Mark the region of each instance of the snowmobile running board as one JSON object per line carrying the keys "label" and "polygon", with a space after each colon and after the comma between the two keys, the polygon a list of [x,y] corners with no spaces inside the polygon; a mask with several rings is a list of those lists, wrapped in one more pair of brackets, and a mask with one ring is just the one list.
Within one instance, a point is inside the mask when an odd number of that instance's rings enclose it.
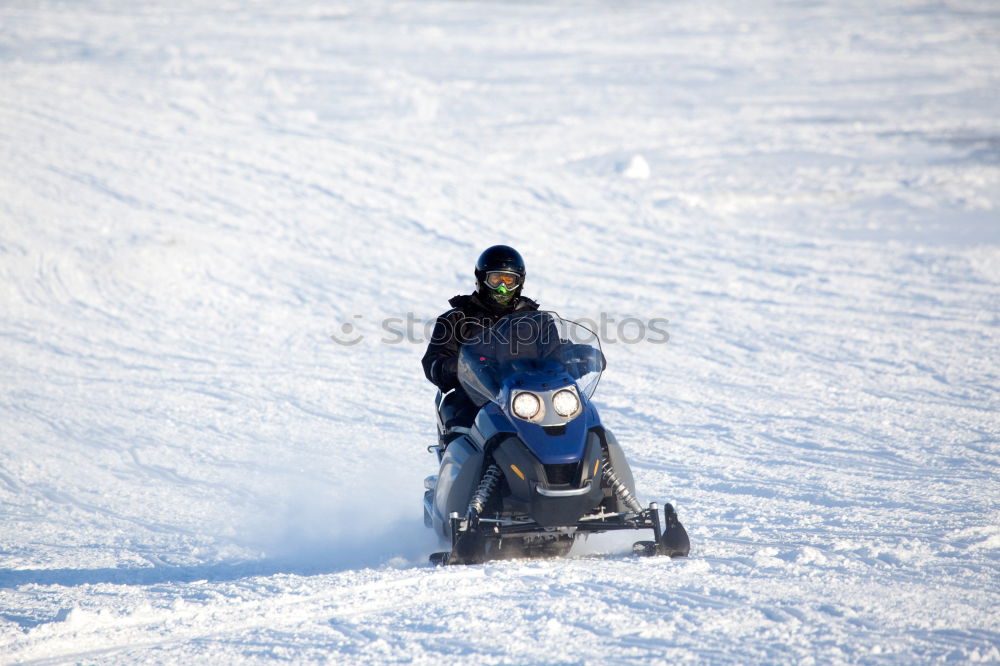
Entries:
{"label": "snowmobile running board", "polygon": [[[451,515],[452,539],[452,552],[434,552],[429,559],[435,565],[480,563],[488,558],[485,554],[487,541],[500,542],[505,536],[550,535],[559,534],[561,530],[571,530],[576,533],[596,533],[610,531],[653,529],[654,540],[636,542],[633,546],[633,553],[644,556],[665,555],[673,558],[689,556],[690,544],[686,531],[677,519],[677,515],[671,504],[664,505],[664,516],[666,520],[666,531],[661,523],[658,505],[654,501],[648,508],[638,513],[600,514],[582,517],[576,525],[559,528],[545,528],[533,522],[506,524],[491,519],[461,518],[455,514]],[[475,543],[474,550],[483,552],[469,553],[470,542]]]}

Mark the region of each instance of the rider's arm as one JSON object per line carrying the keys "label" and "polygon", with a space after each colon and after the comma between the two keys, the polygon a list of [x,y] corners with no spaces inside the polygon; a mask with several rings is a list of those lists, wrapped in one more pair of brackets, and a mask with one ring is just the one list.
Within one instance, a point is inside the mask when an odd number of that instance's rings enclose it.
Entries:
{"label": "rider's arm", "polygon": [[574,374],[583,375],[596,365],[601,372],[607,367],[606,358],[601,350],[586,344],[563,341],[561,352],[562,362],[567,365]]}
{"label": "rider's arm", "polygon": [[447,391],[458,386],[457,373],[457,362],[460,348],[460,344],[457,333],[457,325],[462,313],[456,310],[452,310],[438,317],[429,343],[422,362],[426,377],[443,392]]}

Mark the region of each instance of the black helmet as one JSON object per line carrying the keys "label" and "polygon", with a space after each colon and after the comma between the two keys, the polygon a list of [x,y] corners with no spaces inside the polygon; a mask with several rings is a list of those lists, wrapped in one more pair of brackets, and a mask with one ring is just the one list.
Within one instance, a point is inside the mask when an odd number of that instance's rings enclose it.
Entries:
{"label": "black helmet", "polygon": [[506,245],[496,245],[484,250],[477,261],[475,273],[477,281],[477,290],[481,296],[493,304],[504,307],[509,306],[521,292],[526,274],[524,260],[516,250]]}

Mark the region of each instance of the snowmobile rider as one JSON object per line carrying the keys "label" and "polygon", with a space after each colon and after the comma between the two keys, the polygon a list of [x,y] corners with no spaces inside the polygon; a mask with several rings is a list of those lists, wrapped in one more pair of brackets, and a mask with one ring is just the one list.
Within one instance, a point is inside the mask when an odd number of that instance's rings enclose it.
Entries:
{"label": "snowmobile rider", "polygon": [[538,309],[537,303],[521,294],[526,274],[524,259],[514,248],[504,245],[496,245],[486,249],[479,257],[475,267],[476,289],[472,294],[455,296],[448,301],[452,308],[438,317],[422,363],[426,377],[445,394],[440,410],[446,428],[471,425],[478,409],[457,380],[457,366],[460,347],[480,331],[491,326],[504,316],[516,311],[533,311]]}

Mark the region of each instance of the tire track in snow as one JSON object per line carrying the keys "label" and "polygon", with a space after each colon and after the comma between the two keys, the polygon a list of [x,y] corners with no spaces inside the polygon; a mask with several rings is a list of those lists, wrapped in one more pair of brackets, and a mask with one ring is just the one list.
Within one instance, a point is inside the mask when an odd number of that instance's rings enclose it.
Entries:
{"label": "tire track in snow", "polygon": [[[334,622],[348,622],[363,616],[421,605],[443,592],[456,601],[492,592],[503,585],[502,580],[489,580],[481,567],[456,570],[428,571],[394,580],[378,580],[345,589],[338,587],[338,576],[330,577],[318,591],[301,595],[288,593],[275,597],[263,578],[255,600],[239,600],[245,590],[229,588],[230,597],[219,602],[193,608],[189,601],[172,608],[145,611],[140,608],[132,614],[108,616],[73,609],[63,621],[41,625],[29,631],[26,637],[9,645],[12,663],[38,665],[107,658],[117,654],[200,641],[223,635],[230,637],[261,629],[282,628],[308,623],[336,626]],[[79,650],[80,645],[100,646],[92,649]]]}

